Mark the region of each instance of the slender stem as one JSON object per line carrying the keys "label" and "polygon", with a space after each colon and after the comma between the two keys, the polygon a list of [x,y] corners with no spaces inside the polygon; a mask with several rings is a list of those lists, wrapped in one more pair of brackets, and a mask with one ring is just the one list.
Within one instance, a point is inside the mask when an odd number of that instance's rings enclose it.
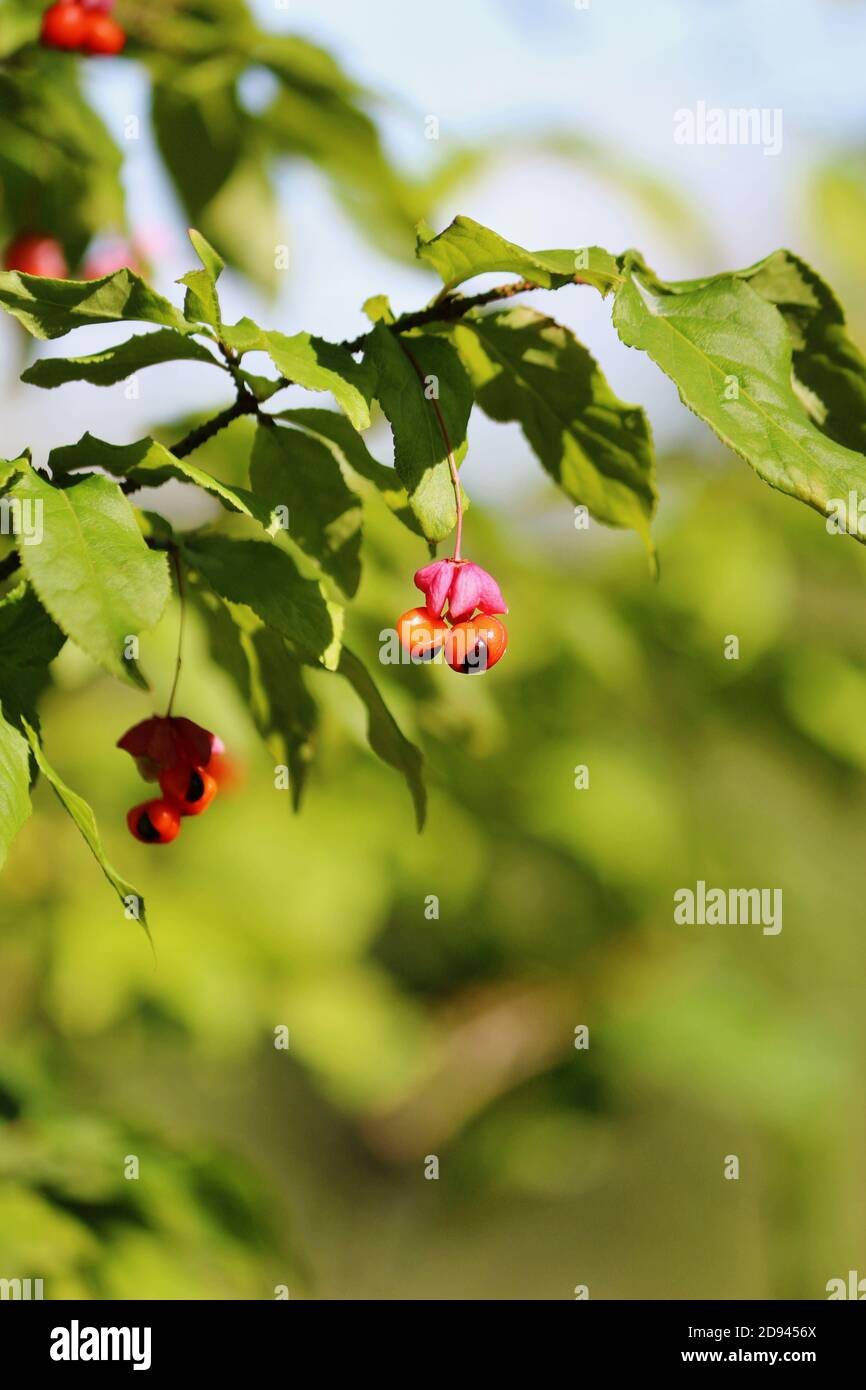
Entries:
{"label": "slender stem", "polygon": [[180,612],[177,653],[174,676],[165,717],[171,717],[181,669],[184,637],[186,610],[186,599],[182,568],[179,553],[176,546],[171,546],[171,553],[175,571],[180,605]]}
{"label": "slender stem", "polygon": [[456,523],[455,540],[452,559],[459,562],[462,540],[463,511],[461,490],[457,466],[444,418],[437,399],[426,395],[426,381],[419,363],[403,340],[398,337],[397,341],[416,372],[426,399],[430,401],[437,419],[447,453],[456,507]]}
{"label": "slender stem", "polygon": [[[528,280],[523,279],[471,296],[465,296],[443,291],[433,302],[422,309],[399,316],[389,328],[398,334],[413,328],[436,322],[449,322],[463,317],[472,310],[491,303],[509,299],[515,295],[544,288]],[[365,333],[352,340],[343,341],[340,346],[351,353],[360,351],[369,335]],[[582,283],[576,276],[575,283]]]}
{"label": "slender stem", "polygon": [[190,454],[238,418],[245,414],[256,414],[257,404],[251,395],[239,395],[236,401],[213,418],[194,428],[171,448],[171,452],[177,457],[182,458]]}
{"label": "slender stem", "polygon": [[[419,367],[400,337],[403,332],[432,323],[457,321],[475,309],[530,291],[544,288],[525,278],[470,296],[462,296],[446,289],[424,308],[401,315],[388,327],[397,337],[423,383],[424,379]],[[254,415],[261,424],[272,424],[272,417],[262,409],[249,385],[244,381],[237,352],[219,339],[215,339],[215,344],[237,388],[237,399],[215,416],[192,429],[172,447],[171,452],[178,458],[185,458],[244,414]],[[434,399],[432,403],[445,442],[455,495],[457,518],[454,558],[459,560],[462,535],[462,505],[457,468],[439,403]],[[0,562],[0,581],[10,576],[18,566],[18,555],[13,553]],[[338,345],[351,354],[362,350],[368,340],[369,332]],[[142,485],[138,480],[127,478],[118,483],[126,495],[138,491]],[[278,390],[294,384],[286,377],[280,377]],[[576,284],[587,283],[576,275],[572,278]]]}

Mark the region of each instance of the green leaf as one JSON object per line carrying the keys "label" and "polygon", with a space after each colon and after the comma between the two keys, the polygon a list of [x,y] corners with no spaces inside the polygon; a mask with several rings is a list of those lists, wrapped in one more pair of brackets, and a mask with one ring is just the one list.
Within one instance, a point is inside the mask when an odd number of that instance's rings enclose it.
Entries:
{"label": "green leaf", "polygon": [[364,665],[354,653],[344,647],[341,652],[338,670],[350,683],[365,706],[368,717],[368,740],[373,751],[385,762],[403,775],[407,783],[415,809],[417,829],[422,830],[426,815],[426,793],[422,774],[423,758],[417,747],[406,739],[387,707],[375,683]]}
{"label": "green leaf", "polygon": [[200,215],[200,222],[211,239],[220,246],[227,260],[270,296],[274,295],[278,287],[278,248],[286,242],[286,234],[280,208],[271,179],[267,151],[260,143],[258,129],[250,128],[243,153],[224,185]]}
{"label": "green leaf", "polygon": [[137,335],[124,343],[95,354],[74,358],[41,358],[22,373],[21,381],[45,388],[53,388],[72,381],[83,381],[100,386],[111,386],[145,368],[173,361],[192,360],[215,366],[220,365],[204,345],[171,329],[161,329]]}
{"label": "green leaf", "polygon": [[287,383],[283,380],[252,373],[242,369],[238,369],[238,376],[249,388],[259,403],[264,403],[281,390],[286,389]]}
{"label": "green leaf", "polygon": [[269,425],[257,429],[250,467],[250,480],[254,493],[266,507],[273,509],[280,505],[288,507],[288,532],[305,552],[320,563],[324,571],[332,576],[347,595],[354,595],[359,584],[362,510],[359,498],[345,483],[339,466],[331,451],[301,431]]}
{"label": "green leaf", "polygon": [[[846,332],[844,311],[832,290],[808,264],[788,250],[778,250],[749,268],[730,273],[751,286],[760,296],[779,310],[791,342],[795,390],[818,430],[858,453],[866,451],[866,360]],[[719,276],[665,284],[648,269],[634,252],[633,261],[647,281],[663,291],[691,293],[701,287],[713,285]]]}
{"label": "green leaf", "polygon": [[426,229],[420,229],[416,250],[417,257],[438,272],[447,292],[479,274],[497,271],[511,273],[544,288],[557,288],[573,281],[593,285],[603,296],[621,280],[615,257],[598,247],[530,252],[510,242],[468,217],[459,216],[441,234],[434,236]]}
{"label": "green leaf", "polygon": [[343,621],[343,607],[327,600],[319,584],[301,576],[290,556],[280,549],[269,544],[214,535],[197,535],[182,547],[187,560],[224,600],[249,606],[264,623],[289,640],[303,655],[319,661],[328,669],[334,669],[339,659]]}
{"label": "green leaf", "polygon": [[625,261],[625,279],[616,296],[613,322],[626,345],[643,349],[677,385],[681,399],[770,485],[826,514],[834,513],[833,500],[844,501],[851,489],[866,490],[866,463],[862,456],[828,438],[816,426],[793,383],[791,338],[781,313],[737,273],[689,284],[666,286],[629,255]]}
{"label": "green leaf", "polygon": [[254,520],[273,536],[280,527],[279,521],[259,498],[247,489],[224,484],[209,473],[184,459],[178,458],[166,447],[149,437],[128,445],[114,445],[86,433],[75,445],[63,446],[51,451],[48,461],[54,476],[69,475],[79,470],[100,468],[116,477],[129,479],[141,487],[157,487],[170,480],[193,484],[210,493],[230,510],[244,514]]}
{"label": "green leaf", "polygon": [[0,701],[8,719],[17,723],[23,714],[36,726],[36,702],[48,679],[48,666],[64,645],[65,636],[44,610],[31,587],[23,582],[0,599]]}
{"label": "green leaf", "polygon": [[788,250],[779,250],[739,275],[763,298],[778,308],[785,322],[792,346],[795,383],[807,387],[803,402],[819,429],[837,442],[860,453],[866,452],[866,361],[846,332],[844,313],[833,291],[808,264]]}
{"label": "green leaf", "polygon": [[317,408],[299,407],[279,412],[273,418],[284,420],[323,441],[343,465],[374,485],[391,511],[415,534],[422,535],[421,527],[410,507],[406,489],[401,485],[394,468],[384,465],[371,454],[364,440],[343,415],[331,410]]}
{"label": "green leaf", "polygon": [[303,682],[302,665],[288,649],[282,636],[264,626],[249,607],[224,602],[206,591],[196,588],[194,592],[206,624],[211,658],[229,675],[250,711],[259,734],[277,763],[288,766],[293,808],[298,811],[310,762],[318,711]]}
{"label": "green leaf", "polygon": [[374,242],[397,254],[410,240],[413,226],[428,204],[426,198],[420,199],[417,191],[388,158],[373,120],[359,106],[339,92],[310,87],[305,89],[295,82],[287,82],[261,118],[260,132],[279,153],[308,159],[333,181],[335,191],[342,205]]}
{"label": "green leaf", "polygon": [[15,480],[27,472],[30,466],[29,452],[14,460],[0,460],[0,494],[4,493]]}
{"label": "green leaf", "polygon": [[245,142],[249,135],[249,122],[237,95],[238,64],[234,58],[220,55],[185,68],[179,65],[168,70],[152,87],[151,116],[160,152],[190,220],[197,225],[202,225],[202,216],[227,182],[243,154]]}
{"label": "green leaf", "polygon": [[241,354],[256,351],[267,353],[281,375],[297,385],[313,391],[330,391],[357,430],[366,429],[370,423],[370,401],[374,391],[374,379],[367,365],[357,363],[344,348],[303,332],[292,336],[262,329],[248,318],[243,318],[235,325],[224,328],[222,335],[225,342]]}
{"label": "green leaf", "polygon": [[379,322],[387,324],[393,324],[395,317],[387,295],[379,294],[368,298],[362,306],[362,310],[371,323],[375,324]]}
{"label": "green leaf", "polygon": [[362,89],[343,70],[329,52],[296,35],[276,34],[270,31],[266,33],[256,32],[246,44],[246,52],[251,61],[268,67],[291,87],[302,87],[314,92],[334,93],[347,97],[363,95]]}
{"label": "green leaf", "polygon": [[60,628],[107,671],[139,687],[146,684],[132,661],[123,659],[126,640],[157,624],[171,591],[166,556],[147,549],[129,502],[114,482],[96,475],[63,490],[54,487],[32,469],[14,488],[11,495],[32,506],[36,515],[41,513],[42,535],[40,543],[29,545],[20,537],[18,546],[22,567],[45,608]]}
{"label": "green leaf", "polygon": [[[427,399],[426,390],[438,390],[438,406],[457,466],[466,453],[466,431],[473,398],[469,378],[454,347],[444,339],[417,335],[402,341],[381,322],[370,332],[365,352],[378,374],[377,396],[393,430],[395,469],[406,488],[410,505],[428,541],[441,541],[456,525],[456,508],[446,445],[433,399]],[[417,372],[408,352],[419,366]]]}
{"label": "green leaf", "polygon": [[220,305],[216,285],[224,266],[223,260],[203,236],[194,229],[189,229],[190,239],[202,263],[203,269],[190,271],[177,281],[187,286],[184,313],[187,319],[207,324],[219,330],[222,322]]}
{"label": "green leaf", "polygon": [[134,506],[134,515],[142,535],[147,542],[157,542],[156,548],[168,549],[170,545],[175,543],[175,535],[173,527],[167,519],[158,513]]}
{"label": "green leaf", "polygon": [[193,247],[210,279],[216,284],[225,268],[225,262],[215,249],[200,232],[193,228],[189,228],[188,234]]}
{"label": "green leaf", "polygon": [[37,735],[29,724],[24,720],[24,727],[36,762],[41,772],[50,783],[58,798],[75,823],[105,876],[125,907],[134,907],[139,921],[149,937],[143,896],[116,872],[105,856],[93,811],[87,802],[65,784],[46,758]]}
{"label": "green leaf", "polygon": [[0,710],[0,868],[5,861],[9,849],[16,836],[31,812],[29,788],[30,781],[28,744],[16,728],[7,722]]}
{"label": "green leaf", "polygon": [[657,499],[654,478],[654,454],[649,424],[641,408],[623,403],[611,389],[593,357],[567,329],[529,308],[519,308],[465,320],[451,331],[472,380],[479,405],[494,420],[519,422],[527,439],[546,471],[574,502],[586,506],[594,517],[608,525],[634,528],[650,545],[650,526]]}
{"label": "green leaf", "polygon": [[195,330],[172,304],[154,291],[135,273],[125,268],[97,280],[82,282],[36,277],[13,271],[0,271],[0,306],[17,319],[35,338],[48,339],[60,337],[78,327],[120,321],[142,321],[164,325],[185,334]]}

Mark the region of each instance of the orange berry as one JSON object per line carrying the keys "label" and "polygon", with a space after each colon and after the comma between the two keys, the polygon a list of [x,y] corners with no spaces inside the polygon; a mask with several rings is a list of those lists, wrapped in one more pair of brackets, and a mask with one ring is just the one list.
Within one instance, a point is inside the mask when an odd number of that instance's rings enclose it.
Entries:
{"label": "orange berry", "polygon": [[414,661],[422,662],[434,659],[442,648],[449,631],[448,625],[439,617],[432,615],[426,607],[410,609],[399,618],[397,625],[397,632],[403,647]]}
{"label": "orange berry", "polygon": [[83,44],[84,51],[91,56],[115,56],[121,52],[125,45],[126,37],[124,30],[110,15],[100,12],[91,12],[86,15],[86,23]]}
{"label": "orange berry", "polygon": [[89,16],[79,3],[66,3],[61,0],[48,8],[43,16],[41,31],[42,46],[67,50],[77,50],[82,46],[89,23]]}
{"label": "orange berry", "polygon": [[504,654],[507,647],[508,638],[506,629],[498,618],[490,616],[480,615],[472,620],[455,625],[449,632],[445,645],[445,659],[452,668],[462,674],[482,673],[496,664]]}
{"label": "orange berry", "polygon": [[201,814],[210,805],[218,790],[217,782],[211,774],[203,768],[185,763],[179,763],[161,772],[159,779],[159,784],[164,796],[179,810],[180,814],[184,816]]}
{"label": "orange berry", "polygon": [[181,828],[180,813],[176,806],[163,799],[152,799],[133,808],[127,813],[127,825],[132,835],[138,840],[146,844],[160,845],[169,843],[177,837]]}

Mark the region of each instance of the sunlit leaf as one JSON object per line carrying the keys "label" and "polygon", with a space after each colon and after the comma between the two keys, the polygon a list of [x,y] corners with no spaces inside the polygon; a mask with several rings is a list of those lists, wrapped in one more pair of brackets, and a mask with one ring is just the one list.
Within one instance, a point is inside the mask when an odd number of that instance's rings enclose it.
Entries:
{"label": "sunlit leaf", "polygon": [[409,504],[428,540],[439,541],[449,534],[456,522],[456,506],[446,444],[446,435],[457,467],[465,456],[467,426],[472,403],[470,380],[453,346],[442,338],[418,335],[408,337],[404,345],[382,322],[374,327],[366,343],[365,356],[377,370],[377,396],[392,427],[396,471],[408,494]]}
{"label": "sunlit leaf", "polygon": [[649,529],[656,503],[653,448],[649,423],[640,407],[624,404],[611,389],[595,360],[566,327],[526,307],[467,319],[452,332],[471,378],[478,402],[491,419],[518,422],[544,468],[574,502],[586,506],[594,517],[610,525],[632,527],[649,543]]}
{"label": "sunlit leaf", "polygon": [[57,448],[49,454],[49,463],[56,477],[86,469],[103,469],[114,477],[128,479],[141,487],[157,487],[170,480],[190,483],[208,492],[230,510],[241,513],[253,519],[267,531],[272,534],[279,526],[268,506],[249,489],[229,486],[188,460],[179,458],[158,441],[147,438],[128,445],[114,445],[86,433],[76,444]]}
{"label": "sunlit leaf", "polygon": [[129,920],[138,920],[147,933],[144,897],[116,872],[105,856],[93,811],[87,802],[67,786],[47,760],[38,737],[30,725],[24,720],[24,726],[37,765],[52,787],[61,803],[72,818],[106,878],[124,905],[131,913]]}
{"label": "sunlit leaf", "polygon": [[72,381],[83,381],[100,386],[111,386],[147,367],[175,361],[195,361],[218,366],[212,353],[202,344],[171,329],[160,329],[150,333],[140,334],[119,345],[98,353],[76,358],[40,358],[23,372],[21,378],[26,383],[46,388],[53,388]]}
{"label": "sunlit leaf", "polygon": [[264,508],[273,510],[280,506],[287,507],[289,533],[301,548],[320,563],[324,571],[336,580],[347,595],[353,595],[357,589],[361,572],[360,556],[362,507],[358,497],[346,484],[331,450],[301,431],[267,425],[257,430],[250,466],[250,482],[255,495]]}
{"label": "sunlit leaf", "polygon": [[29,584],[21,583],[0,600],[0,699],[7,718],[17,723],[23,713],[36,726],[36,700],[49,679],[48,666],[64,645],[65,636],[48,615]]}
{"label": "sunlit leaf", "polygon": [[783,315],[740,275],[729,274],[702,281],[666,286],[633,257],[625,258],[625,277],[614,304],[614,323],[624,343],[642,349],[675,381],[682,401],[702,419],[770,485],[829,515],[832,500],[846,499],[851,488],[866,492],[866,459],[820,432],[792,382],[792,344]]}
{"label": "sunlit leaf", "polygon": [[34,514],[41,518],[42,536],[38,544],[28,544],[23,536],[17,542],[23,570],[48,612],[63,632],[109,672],[132,684],[145,685],[134,662],[124,657],[129,639],[155,626],[169,597],[170,585],[166,556],[147,549],[131,507],[116,483],[102,476],[89,477],[71,487],[59,490],[32,469],[14,488],[11,495],[34,508]]}
{"label": "sunlit leaf", "polygon": [[358,364],[344,348],[306,333],[299,333],[292,336],[262,329],[248,318],[243,318],[235,325],[224,327],[222,335],[227,344],[242,354],[258,351],[267,353],[281,375],[300,386],[316,391],[330,391],[357,430],[366,429],[370,423],[370,401],[374,388],[374,378],[365,363]]}
{"label": "sunlit leaf", "polygon": [[554,288],[578,281],[592,285],[604,295],[620,281],[620,274],[614,257],[597,247],[530,252],[510,242],[468,217],[459,216],[437,237],[423,227],[418,237],[417,257],[440,275],[446,290],[452,290],[465,281],[483,273],[497,271],[514,274],[544,288]]}
{"label": "sunlit leaf", "polygon": [[186,334],[195,329],[170,302],[153,290],[137,275],[126,267],[104,278],[84,282],[37,277],[13,271],[0,271],[0,306],[17,319],[34,337],[48,339],[60,337],[78,327],[109,322],[138,321],[160,324]]}
{"label": "sunlit leaf", "polygon": [[407,782],[415,809],[417,828],[422,830],[426,814],[426,793],[422,773],[423,760],[420,751],[405,737],[391,714],[367,669],[355,654],[343,647],[337,669],[349,682],[366,707],[368,719],[368,740],[373,751],[384,761],[401,773]]}
{"label": "sunlit leaf", "polygon": [[196,535],[184,544],[183,551],[187,560],[223,599],[249,606],[265,624],[292,642],[298,651],[319,661],[329,669],[334,669],[339,659],[343,619],[342,607],[326,599],[318,582],[302,578],[289,554],[269,544],[214,535]]}
{"label": "sunlit leaf", "polygon": [[0,691],[0,868],[5,861],[9,848],[31,811],[29,788],[30,781],[28,744],[26,738],[3,717],[5,702]]}

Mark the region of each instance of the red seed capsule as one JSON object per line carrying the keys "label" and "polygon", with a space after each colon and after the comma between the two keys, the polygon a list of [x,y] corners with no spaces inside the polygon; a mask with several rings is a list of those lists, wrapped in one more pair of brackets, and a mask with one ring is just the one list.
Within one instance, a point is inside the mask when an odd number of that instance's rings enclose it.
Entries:
{"label": "red seed capsule", "polygon": [[126,37],[124,30],[110,15],[100,12],[88,12],[85,17],[86,21],[83,39],[83,48],[86,53],[93,56],[115,56],[121,52],[125,45]]}
{"label": "red seed capsule", "polygon": [[432,614],[424,607],[410,609],[399,618],[397,625],[397,632],[403,647],[414,661],[421,662],[433,660],[442,648],[449,631],[448,625],[440,618]]}
{"label": "red seed capsule", "polygon": [[46,47],[68,50],[78,50],[82,45],[88,28],[90,17],[79,3],[65,3],[61,0],[49,8],[43,16],[41,31],[41,43]]}
{"label": "red seed capsule", "polygon": [[133,808],[127,813],[127,825],[132,835],[141,842],[156,845],[167,844],[174,840],[180,832],[181,826],[180,813],[176,806],[163,799],[152,799]]}
{"label": "red seed capsule", "polygon": [[504,625],[497,618],[480,615],[472,620],[455,625],[449,632],[445,645],[445,659],[452,668],[462,674],[482,673],[496,664],[504,654],[507,647],[508,637]]}
{"label": "red seed capsule", "polygon": [[8,270],[35,276],[63,279],[68,275],[67,263],[60,243],[53,237],[29,233],[24,233],[15,238],[7,247],[4,256],[4,266]]}
{"label": "red seed capsule", "polygon": [[201,814],[210,805],[218,790],[218,783],[204,768],[183,763],[179,764],[162,772],[159,778],[160,787],[164,795],[178,810],[180,814],[184,816]]}

